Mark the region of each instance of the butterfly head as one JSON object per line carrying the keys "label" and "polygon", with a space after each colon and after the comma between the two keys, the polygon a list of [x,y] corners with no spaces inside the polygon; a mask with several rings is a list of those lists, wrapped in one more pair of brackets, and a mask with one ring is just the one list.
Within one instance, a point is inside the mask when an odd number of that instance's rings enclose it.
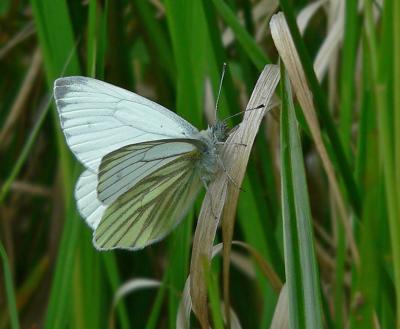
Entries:
{"label": "butterfly head", "polygon": [[228,135],[227,130],[228,130],[227,125],[225,121],[217,121],[215,124],[210,127],[211,131],[213,136],[217,142],[223,142],[227,139]]}

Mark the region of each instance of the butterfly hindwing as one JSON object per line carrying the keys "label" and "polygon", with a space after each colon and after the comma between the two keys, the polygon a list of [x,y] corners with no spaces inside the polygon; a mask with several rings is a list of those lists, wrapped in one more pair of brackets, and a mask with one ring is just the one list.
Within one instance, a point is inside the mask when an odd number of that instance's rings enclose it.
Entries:
{"label": "butterfly hindwing", "polygon": [[121,248],[134,250],[142,248],[159,240],[169,233],[180,221],[184,217],[199,191],[201,183],[195,167],[199,151],[195,150],[172,160],[157,170],[148,175],[137,183],[130,189],[118,197],[106,210],[99,224],[94,233],[94,243],[97,248],[106,250],[116,248]]}
{"label": "butterfly hindwing", "polygon": [[120,195],[132,188],[137,183],[153,172],[154,172],[168,163],[182,156],[193,156],[199,152],[198,148],[194,143],[199,141],[188,139],[170,139],[164,140],[152,141],[125,146],[105,156],[102,160],[99,169],[97,192],[98,192],[98,199],[105,204],[110,204]]}
{"label": "butterfly hindwing", "polygon": [[89,170],[85,170],[80,176],[76,184],[75,189],[75,198],[77,202],[77,207],[81,216],[85,219],[86,223],[93,229],[97,227],[104,213],[106,206],[99,201],[97,195],[98,175],[94,173]]}

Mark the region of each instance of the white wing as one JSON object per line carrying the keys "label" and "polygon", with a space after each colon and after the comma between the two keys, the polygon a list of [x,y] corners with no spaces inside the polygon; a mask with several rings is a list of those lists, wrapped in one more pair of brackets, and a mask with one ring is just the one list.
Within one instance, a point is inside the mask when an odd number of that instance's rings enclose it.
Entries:
{"label": "white wing", "polygon": [[93,239],[94,244],[98,249],[107,250],[118,248],[133,250],[141,249],[148,245],[158,241],[167,235],[183,218],[192,205],[202,185],[196,169],[197,152],[191,152],[186,156],[181,156],[169,162],[140,181],[135,186],[118,197],[105,211],[101,221],[94,232]]}
{"label": "white wing", "polygon": [[69,146],[77,158],[89,169],[96,171],[103,156],[126,145],[139,143],[154,140],[176,138],[188,138],[199,131],[182,118],[158,104],[126,90],[98,80],[85,77],[76,76],[57,79],[54,85],[54,94],[60,118],[62,128]]}
{"label": "white wing", "polygon": [[118,197],[132,188],[140,181],[170,162],[183,157],[198,158],[200,155],[200,151],[204,146],[201,141],[190,139],[170,139],[166,140],[161,140],[145,142],[131,145],[127,145],[108,154],[102,159],[99,169],[98,175],[97,196],[100,201],[105,204],[110,204]]}
{"label": "white wing", "polygon": [[77,204],[80,215],[84,218],[88,225],[94,230],[96,229],[99,224],[102,217],[107,206],[103,205],[97,198],[97,189],[98,179],[97,174],[92,173],[90,170],[85,170],[80,176],[76,184],[75,191],[75,197],[77,201]]}
{"label": "white wing", "polygon": [[[107,208],[115,205],[115,201],[119,199],[130,190],[140,190],[145,181],[149,181],[150,177],[155,177],[159,180],[164,180],[166,187],[170,177],[164,176],[167,170],[163,169],[171,163],[179,162],[178,169],[179,174],[185,173],[183,181],[190,178],[191,182],[199,179],[195,164],[199,157],[204,146],[201,141],[192,139],[170,139],[164,140],[152,141],[125,146],[106,155],[101,161],[98,173],[94,173],[90,170],[84,171],[79,178],[75,190],[75,197],[77,201],[78,210],[89,226],[95,231],[98,227],[100,222],[104,220]],[[180,214],[172,216],[172,223],[178,222],[187,211],[179,208]],[[197,183],[188,189],[194,197],[201,185]],[[175,199],[184,199],[189,200],[186,195],[175,195]],[[157,237],[166,233],[160,232]],[[142,195],[150,190],[142,191]]]}

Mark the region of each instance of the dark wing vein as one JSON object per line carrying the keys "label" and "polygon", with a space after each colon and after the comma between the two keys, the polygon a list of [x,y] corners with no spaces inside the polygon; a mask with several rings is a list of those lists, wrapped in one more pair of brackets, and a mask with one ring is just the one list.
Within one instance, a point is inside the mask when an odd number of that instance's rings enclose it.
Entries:
{"label": "dark wing vein", "polygon": [[201,185],[195,170],[195,158],[193,154],[186,156],[182,156],[168,163],[143,179],[132,188],[117,198],[108,208],[94,234],[94,244],[101,249],[123,248],[130,249],[140,249],[162,238],[180,221],[187,211],[198,192]]}
{"label": "dark wing vein", "polygon": [[121,148],[105,156],[102,160],[99,169],[99,183],[97,189],[99,201],[109,205],[121,195],[130,189],[143,179],[169,162],[181,157],[190,155],[193,158],[199,155],[203,146],[202,142],[191,139],[171,139],[163,140],[153,141],[130,145]]}

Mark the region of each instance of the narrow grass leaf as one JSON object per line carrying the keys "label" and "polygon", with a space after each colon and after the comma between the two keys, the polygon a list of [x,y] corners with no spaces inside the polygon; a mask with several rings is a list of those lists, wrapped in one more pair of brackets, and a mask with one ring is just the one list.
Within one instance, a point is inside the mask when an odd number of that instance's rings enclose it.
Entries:
{"label": "narrow grass leaf", "polygon": [[301,10],[296,19],[298,27],[299,27],[299,31],[303,34],[308,25],[310,21],[316,13],[327,1],[328,0],[319,0],[317,1],[311,2]]}
{"label": "narrow grass leaf", "polygon": [[[233,223],[234,219],[239,192],[236,186],[228,186],[228,181],[226,175],[221,171],[210,185],[203,202],[202,208],[199,217],[193,244],[190,274],[191,272],[191,293],[193,304],[193,309],[201,324],[204,328],[208,327],[207,294],[207,289],[205,283],[204,271],[201,265],[205,260],[210,261],[212,247],[222,210],[224,207],[224,221]],[[252,146],[265,111],[248,111],[245,114],[242,122],[238,129],[229,137],[221,155],[221,158],[226,168],[236,183],[240,185],[243,179]],[[262,104],[268,104],[270,101],[278,81],[278,69],[272,65],[267,65],[261,74],[255,87],[247,107],[248,109],[256,107]],[[237,148],[236,143],[248,145],[242,148]],[[229,191],[227,195],[227,188]]]}
{"label": "narrow grass leaf", "polygon": [[220,302],[217,279],[211,269],[210,264],[205,264],[206,267],[205,272],[206,282],[208,289],[208,293],[210,309],[212,317],[213,328],[218,329],[224,329],[223,318],[221,311]]}
{"label": "narrow grass leaf", "polygon": [[[112,290],[114,291],[117,290],[120,285],[120,276],[118,272],[118,267],[115,255],[110,253],[102,255],[103,264],[106,270],[108,280]],[[119,322],[122,329],[129,329],[130,327],[127,311],[125,305],[122,300],[117,306],[117,310]]]}
{"label": "narrow grass leaf", "polygon": [[14,286],[7,255],[2,243],[0,242],[0,256],[2,260],[4,279],[5,288],[6,292],[7,302],[9,314],[11,321],[11,329],[18,329],[20,328],[18,316],[18,312],[14,292]]}
{"label": "narrow grass leaf", "polygon": [[[394,138],[395,142],[395,167],[400,169],[400,93],[398,92],[400,89],[400,41],[398,37],[400,30],[400,5],[399,1],[393,0],[391,2],[392,6],[393,18],[393,50],[394,70],[393,74],[394,80],[393,79],[394,113],[394,130],[395,134]],[[400,173],[397,169],[396,174],[397,195],[400,195]],[[400,212],[400,205],[397,210]]]}
{"label": "narrow grass leaf", "polygon": [[[202,89],[199,89],[199,81],[204,80],[205,73],[204,70],[205,56],[204,31],[195,26],[197,24],[203,25],[201,18],[196,14],[201,4],[197,2],[179,1],[166,0],[165,3],[168,31],[172,41],[172,51],[175,59],[176,75],[176,88],[177,92],[176,107],[178,113],[185,118],[190,118],[190,122],[199,128],[203,120],[202,111],[203,96]],[[192,233],[193,212],[191,212],[179,227],[173,232],[169,241],[169,283],[178,291],[182,290],[185,282],[189,268],[190,245]],[[177,313],[178,305],[179,301],[176,295],[170,290],[168,307],[169,311],[169,328],[175,328],[175,317]],[[193,20],[198,23],[192,25]]]}
{"label": "narrow grass leaf", "polygon": [[[326,130],[335,158],[340,176],[342,177],[347,194],[348,199],[350,200],[355,213],[358,215],[360,214],[360,201],[359,192],[346,157],[334,123],[330,113],[327,101],[324,93],[319,83],[305,45],[297,26],[292,7],[288,0],[280,0],[281,7],[288,22],[285,21],[285,29],[290,30],[290,39],[296,52],[301,70],[305,73],[303,77],[309,84],[312,95],[315,102],[318,116]],[[270,24],[272,31],[272,20]],[[289,69],[289,65],[285,64]]]}
{"label": "narrow grass leaf", "polygon": [[146,324],[146,328],[144,329],[156,329],[159,322],[160,317],[162,310],[163,303],[165,295],[167,289],[168,275],[171,272],[167,272],[164,276],[163,280],[160,284],[156,298],[152,307],[151,312]]}
{"label": "narrow grass leaf", "polygon": [[39,112],[39,116],[19,156],[17,161],[8,177],[2,186],[0,192],[0,204],[3,203],[14,181],[15,181],[19,174],[28,157],[31,150],[41,129],[46,117],[48,112],[51,107],[52,97],[48,96]]}
{"label": "narrow grass leaf", "polygon": [[292,174],[293,194],[296,213],[297,231],[299,247],[298,251],[300,256],[302,284],[304,297],[306,328],[322,328],[322,318],[319,285],[319,278],[315,256],[313,235],[312,234],[311,213],[309,205],[308,194],[301,146],[299,134],[296,127],[297,123],[295,117],[294,107],[291,101],[292,97],[289,84],[286,84],[287,96],[289,100],[288,105],[289,142],[290,158]]}
{"label": "narrow grass leaf", "polygon": [[[396,151],[394,151],[395,142],[393,132],[393,114],[389,105],[391,101],[388,96],[391,87],[390,82],[392,78],[385,67],[385,59],[383,51],[380,56],[373,14],[373,6],[372,1],[365,1],[365,22],[366,40],[368,48],[370,52],[371,66],[371,73],[373,82],[374,102],[377,114],[379,134],[379,141],[386,196],[387,213],[390,232],[391,245],[393,256],[393,265],[394,277],[393,279],[396,290],[397,327],[400,327],[400,246],[399,195],[399,188],[396,184],[396,170],[395,161]],[[393,40],[388,39],[384,40],[382,50],[389,50],[392,46]],[[384,18],[383,27],[390,26],[391,21],[387,22],[385,19],[389,17],[384,14]],[[385,7],[385,11],[390,11],[394,8]]]}
{"label": "narrow grass leaf", "polygon": [[289,81],[281,81],[281,95],[283,96],[281,104],[282,108],[281,113],[281,130],[280,134],[281,146],[281,184],[283,231],[285,266],[286,281],[289,304],[288,308],[289,320],[289,328],[294,329],[305,328],[304,303],[302,299],[300,265],[300,258],[297,250],[299,238],[297,234],[295,218],[296,218],[295,209],[291,167],[290,151],[289,144],[290,136],[289,129],[289,120],[288,103],[291,102],[290,95],[287,94],[285,84]]}
{"label": "narrow grass leaf", "polygon": [[279,277],[270,264],[266,260],[261,253],[249,244],[243,242],[237,241],[232,241],[232,244],[239,246],[245,249],[252,257],[258,265],[262,272],[265,277],[269,282],[276,293],[278,293],[282,288],[283,284]]}
{"label": "narrow grass leaf", "polygon": [[[63,182],[62,184],[66,207],[66,219],[60,244],[50,295],[44,327],[49,328],[57,328],[62,327],[68,323],[69,317],[72,278],[76,249],[78,242],[81,223],[72,204],[72,184],[78,172],[76,165],[74,172],[71,167],[71,157],[66,149],[64,139],[59,128],[58,117],[54,111],[54,123],[56,128],[57,144],[60,154],[60,165],[62,169]],[[59,1],[48,2],[44,3],[36,0],[32,0],[31,3],[45,65],[48,85],[52,86],[55,79],[62,74],[70,75],[79,74],[80,70],[78,59],[75,52],[75,44],[71,23],[67,6],[65,2]]]}
{"label": "narrow grass leaf", "polygon": [[345,19],[345,28],[342,58],[342,62],[340,80],[340,131],[342,142],[345,148],[345,151],[348,156],[351,154],[350,150],[352,117],[354,113],[355,86],[354,81],[356,75],[354,68],[356,64],[356,57],[359,38],[360,29],[357,6],[357,2],[349,1],[346,2]]}
{"label": "narrow grass leaf", "polygon": [[161,23],[157,19],[150,2],[146,1],[132,1],[134,6],[136,7],[140,16],[141,21],[144,26],[144,32],[146,36],[146,40],[150,46],[150,51],[153,51],[156,55],[157,62],[159,62],[159,64],[167,73],[167,74],[172,83],[176,76],[176,70],[171,47],[167,39],[167,36]]}
{"label": "narrow grass leaf", "polygon": [[313,99],[313,95],[311,91],[308,87],[308,83],[287,24],[284,16],[281,12],[272,17],[270,24],[272,36],[276,47],[280,56],[284,62],[295,91],[297,97],[301,106],[311,132],[317,150],[328,178],[339,212],[339,216],[345,228],[347,241],[349,242],[351,252],[355,263],[359,264],[359,253],[354,238],[351,224],[335,173],[334,168],[329,156],[322,138],[322,134],[316,114]]}
{"label": "narrow grass leaf", "polygon": [[136,278],[123,283],[114,294],[113,302],[109,318],[109,328],[116,328],[115,321],[115,310],[120,301],[129,294],[131,294],[139,290],[145,290],[150,289],[159,288],[162,283],[160,281],[146,278]]}
{"label": "narrow grass leaf", "polygon": [[319,277],[315,255],[312,228],[311,217],[301,144],[295,114],[290,84],[282,66],[281,74],[282,96],[281,123],[281,162],[284,166],[282,177],[282,193],[284,229],[286,269],[290,303],[289,310],[290,320],[289,318],[290,328],[305,328],[318,329],[323,328]]}
{"label": "narrow grass leaf", "polygon": [[80,219],[76,213],[74,204],[70,203],[70,207],[66,212],[66,218],[68,218],[64,225],[62,238],[60,242],[56,269],[52,283],[52,288],[50,292],[49,304],[47,311],[44,328],[60,328],[67,324],[70,319],[69,316],[69,310],[71,294],[71,289],[76,252],[76,248],[78,244],[80,233]]}
{"label": "narrow grass leaf", "polygon": [[223,18],[227,25],[232,28],[234,34],[236,38],[246,52],[249,57],[257,69],[261,70],[266,64],[270,62],[268,58],[260,47],[256,43],[253,37],[249,35],[245,28],[241,25],[236,16],[229,7],[223,0],[213,0],[213,3],[218,12]]}
{"label": "narrow grass leaf", "polygon": [[288,329],[289,327],[289,321],[288,323],[289,315],[289,310],[288,289],[286,283],[281,289],[279,296],[279,298],[275,308],[275,311],[270,327],[268,328],[273,329]]}
{"label": "narrow grass leaf", "polygon": [[[176,319],[176,329],[190,329],[190,315],[193,307],[191,295],[191,286],[190,288],[191,281],[190,274],[186,280],[179,306]],[[229,312],[231,320],[231,329],[242,329],[239,320],[236,314],[232,308],[230,308]],[[222,253],[223,247],[223,243],[220,243],[212,247],[212,251],[210,260],[214,259],[218,255]],[[234,243],[247,249],[249,245],[236,241]],[[219,307],[221,313],[225,308],[224,303],[221,302]],[[226,317],[223,318],[225,325],[228,323]],[[208,276],[208,272],[205,269],[204,273]],[[212,265],[208,262],[208,266]],[[212,289],[216,289],[213,286]]]}

